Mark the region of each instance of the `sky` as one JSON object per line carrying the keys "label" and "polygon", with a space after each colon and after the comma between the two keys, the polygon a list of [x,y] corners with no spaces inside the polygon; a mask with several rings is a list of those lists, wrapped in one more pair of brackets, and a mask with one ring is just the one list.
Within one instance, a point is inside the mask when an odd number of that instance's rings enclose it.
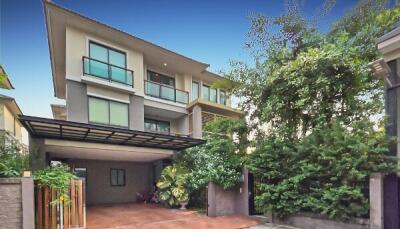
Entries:
{"label": "sky", "polygon": [[[132,0],[52,0],[57,4],[156,44],[196,60],[210,64],[209,70],[217,73],[222,70],[229,70],[229,60],[240,60],[252,64],[251,54],[243,47],[247,40],[247,33],[250,27],[249,16],[255,13],[260,13],[272,17],[281,15],[284,11],[284,0],[198,0],[194,1],[184,0],[144,0],[140,1]],[[48,46],[42,0],[0,0],[0,61],[10,78],[15,89],[7,91],[0,88],[0,93],[14,97],[25,115],[44,117],[52,118],[50,104],[65,104],[64,100],[56,99],[54,95]],[[328,31],[331,23],[337,20],[350,10],[356,4],[358,0],[337,0],[336,4],[330,13],[319,22],[319,29],[324,32]],[[321,6],[323,0],[301,0],[304,17],[311,18],[315,13],[317,7]]]}

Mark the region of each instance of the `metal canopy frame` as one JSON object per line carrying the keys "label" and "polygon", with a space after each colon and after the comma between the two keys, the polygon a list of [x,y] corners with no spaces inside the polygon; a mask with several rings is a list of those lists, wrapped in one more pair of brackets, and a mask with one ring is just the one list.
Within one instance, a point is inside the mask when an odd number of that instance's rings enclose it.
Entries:
{"label": "metal canopy frame", "polygon": [[205,140],[192,138],[187,136],[178,136],[149,132],[133,130],[94,124],[89,124],[69,121],[52,119],[21,115],[20,114],[19,119],[22,124],[28,131],[31,136],[44,138],[68,140],[89,142],[109,144],[142,147],[175,150],[179,151],[188,148],[205,143]]}

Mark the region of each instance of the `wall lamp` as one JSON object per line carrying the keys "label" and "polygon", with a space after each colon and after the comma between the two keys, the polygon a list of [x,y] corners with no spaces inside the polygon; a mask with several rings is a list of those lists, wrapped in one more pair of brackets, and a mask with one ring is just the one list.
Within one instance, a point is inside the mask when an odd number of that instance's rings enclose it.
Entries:
{"label": "wall lamp", "polygon": [[387,83],[388,87],[387,90],[390,90],[395,88],[400,87],[400,83],[395,84],[389,79],[390,73],[391,75],[391,70],[387,63],[385,62],[383,58],[381,58],[368,64],[368,66],[372,69],[374,76],[378,78],[379,79],[383,80]]}

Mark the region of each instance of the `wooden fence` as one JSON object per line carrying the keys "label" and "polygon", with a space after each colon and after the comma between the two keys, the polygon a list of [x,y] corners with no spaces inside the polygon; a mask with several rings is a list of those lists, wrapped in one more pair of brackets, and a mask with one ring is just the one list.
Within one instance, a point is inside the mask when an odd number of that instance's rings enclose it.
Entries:
{"label": "wooden fence", "polygon": [[36,196],[36,229],[52,229],[75,228],[86,228],[86,218],[84,192],[84,184],[82,179],[76,180],[72,179],[69,194],[69,200],[62,200],[59,190],[47,187],[41,187],[37,186],[35,194]]}

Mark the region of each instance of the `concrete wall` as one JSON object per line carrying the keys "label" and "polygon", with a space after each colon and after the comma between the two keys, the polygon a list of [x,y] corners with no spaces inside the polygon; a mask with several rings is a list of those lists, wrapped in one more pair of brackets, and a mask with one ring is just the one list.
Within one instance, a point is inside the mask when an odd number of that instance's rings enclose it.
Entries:
{"label": "concrete wall", "polygon": [[249,215],[249,207],[248,196],[249,198],[248,189],[248,171],[244,169],[243,172],[243,181],[236,186],[230,189],[224,190],[223,187],[212,182],[209,183],[208,188],[208,216],[214,217],[215,216],[231,215],[235,214],[240,215]]}
{"label": "concrete wall", "polygon": [[331,220],[313,215],[305,214],[298,214],[287,217],[285,220],[274,220],[274,223],[291,225],[292,226],[305,229],[369,229],[369,221],[365,219],[355,219],[350,222],[343,222]]}
{"label": "concrete wall", "polygon": [[28,229],[34,229],[35,222],[34,203],[34,195],[33,178],[0,178],[0,228],[9,229],[21,228]]}
{"label": "concrete wall", "polygon": [[[152,189],[153,183],[153,163],[147,163],[123,162],[107,161],[85,160],[69,160],[68,163],[73,167],[83,167],[87,169],[87,185],[86,190],[87,204],[89,205],[102,204],[136,202],[136,192],[148,192]],[[125,169],[126,182],[125,186],[111,186],[110,181],[110,168]]]}
{"label": "concrete wall", "polygon": [[129,113],[129,122],[130,120],[129,127],[130,129],[143,131],[144,129],[144,101],[143,97],[136,96],[131,94],[130,98]]}
{"label": "concrete wall", "polygon": [[70,121],[80,122],[84,123],[88,123],[88,103],[87,90],[86,85],[75,81],[70,80],[66,80],[66,104],[67,120]]}

